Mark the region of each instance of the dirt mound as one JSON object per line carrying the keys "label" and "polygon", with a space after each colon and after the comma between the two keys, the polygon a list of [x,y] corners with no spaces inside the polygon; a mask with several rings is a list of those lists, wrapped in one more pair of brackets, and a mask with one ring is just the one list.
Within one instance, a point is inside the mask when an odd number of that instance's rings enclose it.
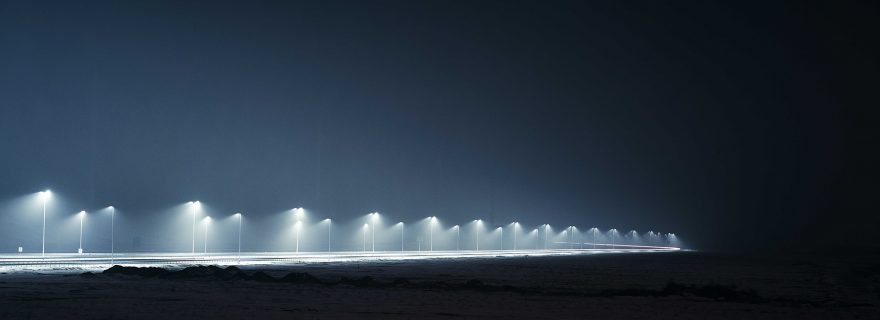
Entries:
{"label": "dirt mound", "polygon": [[114,265],[114,266],[110,268],[103,271],[102,274],[107,275],[126,275],[131,276],[152,277],[156,277],[167,274],[170,272],[164,268],[152,267],[126,267],[118,265]]}
{"label": "dirt mound", "polygon": [[[234,266],[223,268],[211,265],[207,266],[194,266],[175,271],[171,271],[163,268],[153,267],[127,267],[116,265],[102,272],[101,274],[113,276],[117,275],[130,276],[138,276],[144,278],[154,278],[174,280],[222,280],[226,281],[237,280],[268,282],[290,283],[303,284],[315,284],[322,283],[319,279],[307,273],[290,273],[280,278],[276,278],[261,271],[259,271],[249,274]],[[84,277],[93,277],[97,275],[88,272],[81,275]]]}

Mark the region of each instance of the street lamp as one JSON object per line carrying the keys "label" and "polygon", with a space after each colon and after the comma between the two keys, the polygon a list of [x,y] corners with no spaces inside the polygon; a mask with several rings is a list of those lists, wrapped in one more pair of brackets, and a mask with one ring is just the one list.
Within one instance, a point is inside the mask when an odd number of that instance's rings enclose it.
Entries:
{"label": "street lamp", "polygon": [[111,210],[111,264],[115,263],[114,257],[115,258],[114,252],[115,240],[114,219],[115,221],[115,207],[111,205],[111,206],[107,207]]}
{"label": "street lamp", "polygon": [[573,234],[574,236],[573,228],[575,227],[571,226],[569,227],[570,237],[570,249],[573,249]]}
{"label": "street lamp", "polygon": [[43,216],[42,233],[42,256],[45,256],[45,238],[46,216],[46,206],[47,202],[51,196],[51,190],[44,190],[46,191],[39,192],[39,196],[42,201]]}
{"label": "street lamp", "polygon": [[405,224],[402,222],[397,223],[400,225],[401,229],[401,252],[405,251],[404,250],[404,232]]}
{"label": "street lamp", "polygon": [[234,215],[238,217],[239,226],[238,231],[238,264],[241,264],[241,244],[242,224],[242,219],[243,217],[241,213],[234,213],[236,214]]}
{"label": "street lamp", "polygon": [[517,250],[517,230],[518,222],[514,222],[513,225],[513,250]]}
{"label": "street lamp", "polygon": [[331,231],[332,219],[328,218],[326,220],[328,224],[328,255],[331,251]]}
{"label": "street lamp", "polygon": [[596,239],[598,231],[598,228],[594,227],[592,228],[591,229],[593,237],[593,241],[592,239],[593,245],[593,249],[596,249]]}
{"label": "street lamp", "polygon": [[667,236],[668,241],[670,246],[678,247],[682,245],[681,244],[674,233],[668,233]]}
{"label": "street lamp", "polygon": [[479,232],[482,225],[482,220],[480,219],[475,220],[476,224],[475,225],[475,245],[476,251],[479,251]]}
{"label": "street lamp", "polygon": [[431,218],[430,216],[429,233],[430,242],[429,247],[429,251],[433,251],[433,234],[434,224],[436,220],[436,217],[432,216]]}
{"label": "street lamp", "polygon": [[376,220],[378,217],[378,212],[373,212],[368,215],[370,215],[371,231],[371,251],[375,253],[375,236],[376,224]]}
{"label": "street lamp", "polygon": [[192,200],[189,204],[191,209],[192,217],[192,253],[194,256],[195,245],[196,223],[196,212],[201,206],[200,201],[196,201],[192,202]]}
{"label": "street lamp", "polygon": [[548,248],[547,244],[548,242],[548,238],[549,232],[548,234],[549,228],[549,224],[544,224],[544,249],[547,250]]}
{"label": "street lamp", "polygon": [[614,228],[610,230],[611,241],[611,245],[612,249],[615,249],[615,244],[614,240],[615,236],[617,233],[618,232],[616,228],[615,230]]}
{"label": "street lamp", "polygon": [[460,250],[460,227],[457,225],[455,225],[454,228],[456,229],[457,237],[456,246],[456,250]]}
{"label": "street lamp", "polygon": [[207,254],[208,240],[208,227],[211,221],[211,217],[207,216],[203,219],[204,229],[204,237],[205,235],[204,244],[204,253]]}
{"label": "street lamp", "polygon": [[297,254],[299,251],[299,242],[301,230],[301,215],[303,214],[304,210],[303,208],[299,207],[297,208],[291,209],[294,213],[296,221],[295,224],[294,228],[296,233],[296,248],[295,250]]}
{"label": "street lamp", "polygon": [[85,211],[80,211],[78,214],[80,218],[80,228],[79,243],[78,254],[82,254],[83,253],[82,244],[83,234],[83,230],[84,220],[86,213]]}

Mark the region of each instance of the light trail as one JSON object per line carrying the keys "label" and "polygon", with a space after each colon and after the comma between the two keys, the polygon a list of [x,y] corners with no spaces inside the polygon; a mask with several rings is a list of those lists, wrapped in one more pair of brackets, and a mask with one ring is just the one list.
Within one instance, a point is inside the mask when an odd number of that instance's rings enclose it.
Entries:
{"label": "light trail", "polygon": [[306,253],[284,252],[273,253],[245,252],[212,253],[193,256],[188,253],[116,253],[112,255],[103,253],[71,254],[47,254],[43,256],[36,254],[0,255],[0,272],[55,271],[69,271],[76,272],[106,269],[113,265],[141,266],[183,267],[195,265],[238,265],[243,266],[266,265],[291,265],[315,263],[337,263],[383,261],[399,261],[441,259],[492,258],[517,257],[591,255],[596,254],[621,253],[629,254],[642,253],[674,252],[682,249],[674,247],[622,246],[617,244],[614,249],[583,249],[527,250],[486,250],[412,251],[362,252],[358,251],[342,252],[310,252]]}

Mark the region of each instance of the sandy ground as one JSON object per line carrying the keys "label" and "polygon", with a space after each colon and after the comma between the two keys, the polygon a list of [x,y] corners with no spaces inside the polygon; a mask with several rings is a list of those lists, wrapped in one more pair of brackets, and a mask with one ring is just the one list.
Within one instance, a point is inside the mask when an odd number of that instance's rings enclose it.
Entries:
{"label": "sandy ground", "polygon": [[[287,266],[267,266],[244,268],[245,274],[260,271],[279,277],[291,272],[304,272],[323,280],[321,284],[277,283],[243,280],[143,278],[139,276],[107,275],[83,276],[77,273],[26,273],[0,274],[0,319],[176,319],[189,318],[218,319],[340,319],[363,318],[386,319],[462,318],[605,319],[880,319],[880,254],[796,255],[765,257],[745,257],[689,252],[674,253],[508,258],[468,258],[452,260],[381,261],[342,263],[315,263]],[[729,293],[747,293],[748,299],[706,296],[698,293],[670,293],[662,290],[669,282],[694,287],[721,285]],[[481,286],[475,287],[464,285],[478,279]],[[366,276],[372,277],[373,281],[356,280]],[[355,280],[339,283],[342,277]]]}

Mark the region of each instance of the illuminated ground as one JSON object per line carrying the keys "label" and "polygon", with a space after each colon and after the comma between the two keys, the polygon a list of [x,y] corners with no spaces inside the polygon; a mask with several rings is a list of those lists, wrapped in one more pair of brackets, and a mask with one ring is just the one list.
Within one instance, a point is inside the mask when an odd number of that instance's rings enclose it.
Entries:
{"label": "illuminated ground", "polygon": [[118,253],[112,255],[106,253],[90,254],[26,254],[0,255],[0,272],[103,270],[113,265],[143,266],[183,267],[191,265],[228,265],[249,266],[272,265],[292,265],[318,263],[340,263],[382,261],[399,261],[433,259],[484,258],[585,255],[608,254],[625,254],[679,251],[673,247],[622,246],[618,248],[598,249],[521,250],[478,250],[382,252],[329,252],[287,253],[260,253],[256,252],[230,253]]}

